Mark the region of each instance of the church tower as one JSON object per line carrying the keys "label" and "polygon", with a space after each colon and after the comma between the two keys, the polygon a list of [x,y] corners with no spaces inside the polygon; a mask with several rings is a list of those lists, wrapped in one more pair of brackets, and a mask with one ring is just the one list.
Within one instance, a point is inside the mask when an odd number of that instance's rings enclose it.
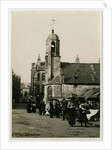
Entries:
{"label": "church tower", "polygon": [[61,59],[60,54],[60,41],[58,35],[57,36],[54,32],[54,29],[52,29],[52,32],[48,37],[46,41],[46,58],[45,56],[46,62],[46,82],[48,82],[58,75],[60,75],[60,57]]}

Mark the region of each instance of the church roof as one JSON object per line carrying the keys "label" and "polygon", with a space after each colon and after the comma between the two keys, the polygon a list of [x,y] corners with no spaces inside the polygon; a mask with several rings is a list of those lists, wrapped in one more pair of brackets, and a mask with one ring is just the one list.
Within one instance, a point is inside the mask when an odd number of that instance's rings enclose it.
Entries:
{"label": "church roof", "polygon": [[61,82],[60,75],[57,75],[57,76],[52,79],[52,80],[47,83],[50,85],[57,84],[61,84]]}
{"label": "church roof", "polygon": [[[64,79],[64,82],[62,83],[69,84],[73,84],[90,85],[100,85],[100,64],[98,63],[73,63],[61,62],[61,73]],[[49,82],[48,84],[60,84],[61,82],[61,76],[57,75],[59,76],[57,76],[50,81]],[[45,71],[45,62],[41,62],[41,64],[38,68],[38,70],[43,71],[41,70]]]}
{"label": "church roof", "polygon": [[62,75],[63,73],[64,79],[64,83],[69,84],[76,84],[91,85],[99,85],[100,83],[100,64],[96,63],[61,63]]}
{"label": "church roof", "polygon": [[49,39],[52,40],[50,39],[55,40],[59,40],[59,39],[58,35],[57,35],[53,33],[49,35],[47,39],[48,41]]}

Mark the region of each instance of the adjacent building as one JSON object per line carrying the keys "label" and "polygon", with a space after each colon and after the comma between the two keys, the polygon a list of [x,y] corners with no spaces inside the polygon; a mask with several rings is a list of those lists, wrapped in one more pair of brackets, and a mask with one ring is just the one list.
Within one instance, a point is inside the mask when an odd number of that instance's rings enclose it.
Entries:
{"label": "adjacent building", "polygon": [[40,56],[39,54],[37,61],[37,63],[32,63],[31,74],[31,94],[34,96],[36,96],[36,99],[42,100],[44,98],[44,94],[45,80],[45,62],[41,62]]}

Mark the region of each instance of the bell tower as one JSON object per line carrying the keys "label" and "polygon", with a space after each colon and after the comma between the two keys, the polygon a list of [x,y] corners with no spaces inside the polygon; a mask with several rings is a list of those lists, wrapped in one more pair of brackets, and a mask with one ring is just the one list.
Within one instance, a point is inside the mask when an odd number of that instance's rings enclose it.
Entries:
{"label": "bell tower", "polygon": [[57,36],[54,32],[54,29],[52,29],[52,32],[48,37],[46,41],[46,58],[45,56],[46,62],[46,82],[48,82],[58,75],[60,74],[60,57],[61,59],[60,54],[60,41],[58,35]]}

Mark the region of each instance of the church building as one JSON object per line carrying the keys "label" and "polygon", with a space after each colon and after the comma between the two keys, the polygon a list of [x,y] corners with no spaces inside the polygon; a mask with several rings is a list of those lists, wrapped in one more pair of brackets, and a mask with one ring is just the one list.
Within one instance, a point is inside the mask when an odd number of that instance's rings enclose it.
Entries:
{"label": "church building", "polygon": [[80,61],[78,56],[78,54],[74,63],[64,62],[61,61],[60,50],[60,40],[58,36],[54,33],[54,29],[52,29],[52,33],[47,37],[46,42],[46,47],[45,62],[41,62],[40,56],[39,56],[36,64],[34,63],[32,64],[31,75],[31,89],[32,93],[34,93],[38,95],[43,95],[42,98],[46,103],[50,100],[51,97],[59,99],[64,98],[72,97],[73,94],[81,95],[85,90],[94,88],[99,88],[100,86],[100,63],[80,63]]}

